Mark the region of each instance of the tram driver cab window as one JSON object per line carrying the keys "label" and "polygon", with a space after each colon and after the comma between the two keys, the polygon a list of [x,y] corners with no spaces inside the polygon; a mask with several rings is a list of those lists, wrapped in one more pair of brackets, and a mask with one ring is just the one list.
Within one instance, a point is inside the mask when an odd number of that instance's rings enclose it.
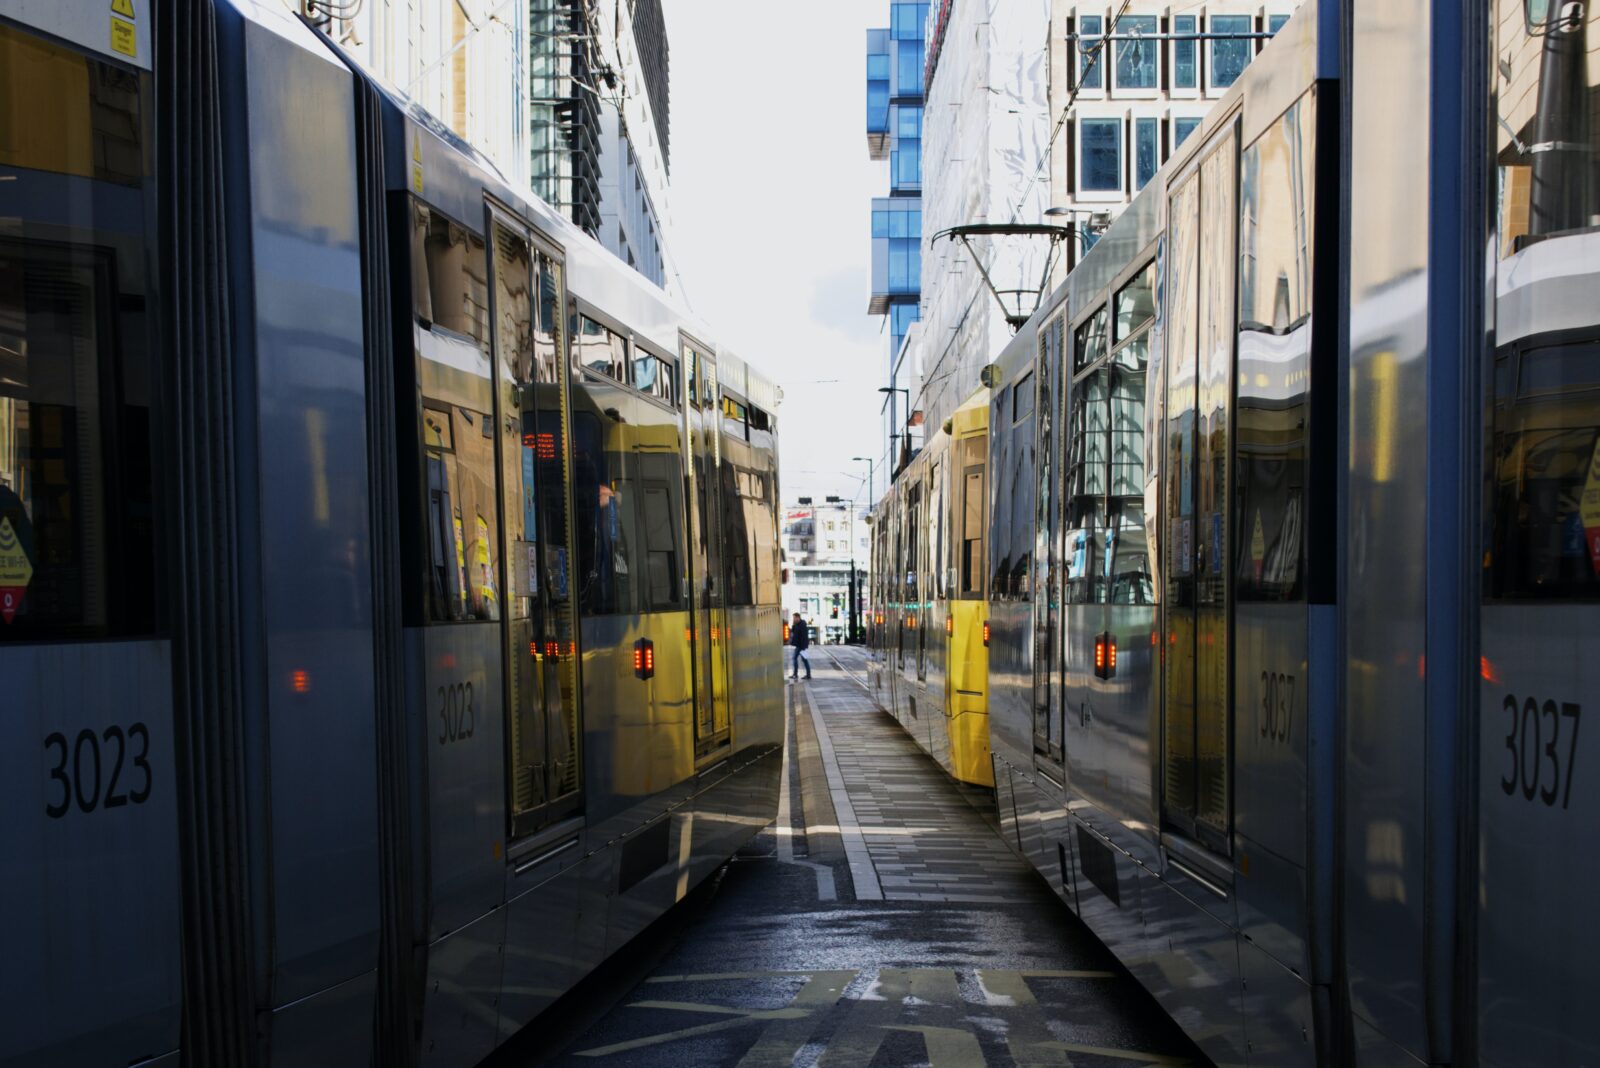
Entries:
{"label": "tram driver cab window", "polygon": [[0,642],[104,638],[146,634],[157,628],[159,595],[158,517],[153,496],[151,333],[154,307],[147,293],[147,273],[155,266],[155,234],[145,213],[150,95],[149,77],[90,58],[0,23],[0,101],[18,101],[16,108],[0,107]]}
{"label": "tram driver cab window", "polygon": [[502,595],[498,587],[499,527],[496,490],[491,361],[489,349],[488,285],[485,243],[481,237],[419,202],[412,202],[412,256],[417,385],[421,403],[420,432],[426,488],[425,508],[426,544],[424,596],[427,620],[437,622],[499,619]]}

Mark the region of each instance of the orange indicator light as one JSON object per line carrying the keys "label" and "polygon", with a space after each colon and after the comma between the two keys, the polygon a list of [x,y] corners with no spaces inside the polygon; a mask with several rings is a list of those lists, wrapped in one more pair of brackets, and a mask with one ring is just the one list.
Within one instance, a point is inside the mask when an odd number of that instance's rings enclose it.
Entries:
{"label": "orange indicator light", "polygon": [[953,635],[954,625],[953,616],[947,616],[945,622],[945,628],[947,635]]}
{"label": "orange indicator light", "polygon": [[309,673],[302,669],[296,669],[291,674],[291,684],[294,694],[305,694],[311,689]]}
{"label": "orange indicator light", "polygon": [[987,648],[990,644],[991,631],[989,621],[985,620],[982,625],[982,640],[983,646]]}

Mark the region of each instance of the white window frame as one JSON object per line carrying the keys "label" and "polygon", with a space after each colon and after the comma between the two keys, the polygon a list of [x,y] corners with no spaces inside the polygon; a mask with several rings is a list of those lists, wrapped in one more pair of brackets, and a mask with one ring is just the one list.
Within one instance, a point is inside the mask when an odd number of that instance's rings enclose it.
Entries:
{"label": "white window frame", "polygon": [[[1205,55],[1202,63],[1204,95],[1209,98],[1216,98],[1226,94],[1232,86],[1219,86],[1214,82],[1215,66],[1211,59],[1212,52],[1220,40],[1213,38],[1200,42],[1205,49]],[[1250,24],[1249,32],[1254,32],[1259,9],[1253,8],[1246,10],[1207,10],[1202,24],[1206,33],[1218,33],[1213,24],[1217,18],[1243,17],[1248,19]],[[1257,39],[1251,38],[1244,42],[1251,52],[1246,64],[1246,71],[1257,53]]]}
{"label": "white window frame", "polygon": [[1177,140],[1177,122],[1181,119],[1195,120],[1197,127],[1191,137],[1200,136],[1207,111],[1203,105],[1199,107],[1187,108],[1173,108],[1168,114],[1167,139],[1165,159],[1170,159],[1182,150]]}
{"label": "white window frame", "polygon": [[[1169,77],[1168,96],[1173,99],[1199,99],[1203,93],[1205,63],[1202,54],[1207,43],[1204,39],[1191,42],[1196,49],[1195,64],[1195,85],[1191,87],[1178,87],[1175,83],[1177,68],[1176,53],[1177,41],[1168,40],[1163,57]],[[1205,24],[1203,13],[1197,8],[1174,13],[1168,20],[1169,34],[1178,34],[1177,18],[1188,17],[1195,20],[1194,33],[1199,34],[1203,32]]]}
{"label": "white window frame", "polygon": [[[1113,41],[1108,49],[1110,62],[1106,71],[1108,84],[1116,97],[1130,99],[1156,99],[1160,98],[1166,50],[1159,36],[1161,32],[1161,17],[1157,14],[1142,12],[1128,12],[1123,18],[1149,17],[1155,20],[1155,36],[1150,43],[1154,46],[1155,60],[1155,84],[1151,87],[1125,87],[1116,82],[1117,54],[1118,46],[1129,42]],[[1113,23],[1107,33],[1113,35],[1117,33]]]}
{"label": "white window frame", "polygon": [[[1076,157],[1075,194],[1073,199],[1080,202],[1119,203],[1127,199],[1127,170],[1126,117],[1123,113],[1107,114],[1080,114],[1075,117]],[[1117,132],[1118,154],[1118,188],[1111,190],[1087,190],[1084,180],[1086,156],[1083,128],[1085,122],[1109,122],[1115,125]]]}
{"label": "white window frame", "polygon": [[1127,195],[1130,199],[1138,196],[1142,189],[1136,188],[1137,178],[1137,149],[1139,125],[1141,121],[1155,123],[1156,139],[1155,144],[1156,166],[1152,176],[1160,171],[1168,156],[1164,142],[1162,120],[1165,112],[1144,107],[1133,109],[1129,115],[1125,130],[1128,140],[1125,176],[1127,187]]}
{"label": "white window frame", "polygon": [[1077,87],[1078,99],[1106,99],[1113,75],[1108,64],[1109,47],[1100,54],[1099,63],[1101,82],[1100,87],[1088,87],[1083,82],[1084,31],[1082,22],[1085,17],[1099,17],[1102,27],[1101,35],[1110,34],[1109,25],[1110,13],[1104,9],[1080,8],[1073,13],[1075,38],[1070,56],[1071,69],[1073,74],[1072,84]]}

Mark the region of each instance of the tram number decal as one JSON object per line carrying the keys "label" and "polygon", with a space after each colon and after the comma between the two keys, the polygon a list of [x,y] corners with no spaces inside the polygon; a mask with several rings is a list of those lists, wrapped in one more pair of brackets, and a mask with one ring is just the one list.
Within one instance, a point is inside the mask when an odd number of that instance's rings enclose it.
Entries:
{"label": "tram number decal", "polygon": [[472,682],[437,687],[436,692],[439,703],[438,714],[441,724],[438,742],[443,745],[471,738],[475,732],[476,714]]}
{"label": "tram number decal", "polygon": [[[1502,708],[1508,715],[1505,742],[1507,753],[1506,772],[1501,776],[1500,785],[1506,796],[1520,795],[1530,803],[1536,797],[1548,807],[1554,807],[1559,798],[1563,809],[1569,808],[1581,715],[1581,707],[1576,703],[1545,700],[1542,704],[1532,696],[1520,703],[1513,694],[1506,694]],[[1564,721],[1572,720],[1566,739],[1565,764],[1560,753]]]}
{"label": "tram number decal", "polygon": [[[44,739],[44,750],[54,756],[54,766],[49,769],[50,780],[59,784],[58,800],[46,802],[46,816],[57,819],[64,817],[75,803],[83,813],[145,803],[151,795],[153,780],[149,762],[149,731],[145,724],[137,722],[125,729],[113,724],[97,735],[91,727],[80,730],[71,742],[62,732],[53,732]],[[142,774],[142,782],[135,790],[131,776],[124,776],[124,766],[131,759],[131,769]]]}
{"label": "tram number decal", "polygon": [[1262,691],[1258,722],[1260,736],[1274,742],[1285,744],[1289,741],[1295,691],[1295,676],[1263,670],[1261,674]]}

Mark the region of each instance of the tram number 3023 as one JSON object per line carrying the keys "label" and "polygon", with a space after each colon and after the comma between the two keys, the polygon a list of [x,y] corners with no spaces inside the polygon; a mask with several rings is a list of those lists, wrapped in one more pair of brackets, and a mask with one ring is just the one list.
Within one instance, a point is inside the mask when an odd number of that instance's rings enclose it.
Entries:
{"label": "tram number 3023", "polygon": [[1260,736],[1274,743],[1286,744],[1289,740],[1291,722],[1294,710],[1295,676],[1265,670],[1261,674],[1261,702],[1258,714],[1258,727]]}
{"label": "tram number 3023", "polygon": [[474,690],[471,682],[442,686],[436,687],[436,695],[439,705],[437,712],[441,725],[437,741],[441,746],[473,737],[476,725],[476,712],[474,704]]}
{"label": "tram number 3023", "polygon": [[48,776],[60,786],[56,801],[47,798],[45,812],[51,819],[63,818],[75,803],[84,814],[131,805],[141,805],[149,799],[153,783],[148,761],[150,737],[147,725],[136,721],[125,729],[118,725],[107,726],[99,735],[91,728],[81,729],[70,743],[62,732],[53,732],[44,739],[44,750],[55,759]]}
{"label": "tram number 3023", "polygon": [[[1521,702],[1512,694],[1506,694],[1502,707],[1507,714],[1505,745],[1507,756],[1506,772],[1500,777],[1500,786],[1508,797],[1519,793],[1530,803],[1537,797],[1548,807],[1554,807],[1559,798],[1563,810],[1569,807],[1582,708],[1576,703],[1528,698]],[[1570,731],[1566,732],[1565,762],[1561,750],[1564,720],[1570,720]]]}

